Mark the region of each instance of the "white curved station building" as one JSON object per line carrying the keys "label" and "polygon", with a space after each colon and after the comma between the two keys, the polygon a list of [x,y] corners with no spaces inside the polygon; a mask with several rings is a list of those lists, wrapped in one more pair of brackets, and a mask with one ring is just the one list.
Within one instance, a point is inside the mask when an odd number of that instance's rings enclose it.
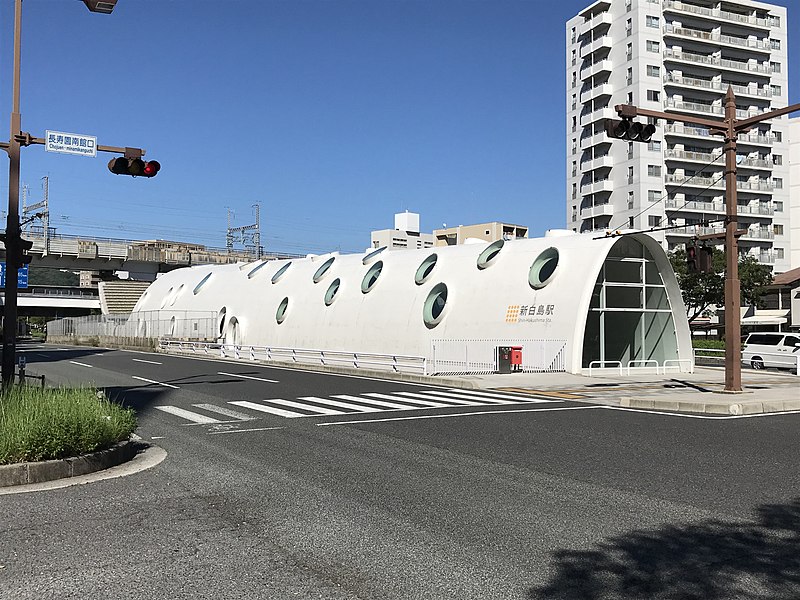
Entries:
{"label": "white curved station building", "polygon": [[298,259],[184,268],[163,275],[152,284],[138,302],[131,317],[146,328],[145,316],[156,310],[162,319],[197,311],[214,311],[220,342],[238,348],[276,348],[424,358],[426,373],[495,372],[498,346],[522,346],[522,370],[584,372],[591,368],[671,367],[685,372],[693,368],[689,326],[677,281],[661,245],[644,233],[598,239],[565,231],[550,231],[544,238],[475,243],[415,250],[371,250],[361,254],[326,254]]}

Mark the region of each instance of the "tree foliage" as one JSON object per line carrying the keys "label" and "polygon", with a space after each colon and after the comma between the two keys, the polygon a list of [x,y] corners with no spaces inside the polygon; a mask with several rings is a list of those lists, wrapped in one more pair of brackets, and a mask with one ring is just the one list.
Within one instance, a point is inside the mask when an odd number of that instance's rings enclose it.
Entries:
{"label": "tree foliage", "polygon": [[73,272],[54,268],[44,267],[39,267],[31,266],[29,269],[29,285],[45,285],[68,286],[78,286],[80,279],[79,275]]}
{"label": "tree foliage", "polygon": [[[724,306],[725,253],[714,247],[712,257],[713,273],[689,272],[686,263],[686,253],[684,249],[679,249],[669,254],[670,261],[677,277],[690,322],[702,315],[712,306]],[[761,264],[751,256],[740,256],[739,271],[741,302],[743,306],[758,306],[766,286],[772,283],[771,267]]]}

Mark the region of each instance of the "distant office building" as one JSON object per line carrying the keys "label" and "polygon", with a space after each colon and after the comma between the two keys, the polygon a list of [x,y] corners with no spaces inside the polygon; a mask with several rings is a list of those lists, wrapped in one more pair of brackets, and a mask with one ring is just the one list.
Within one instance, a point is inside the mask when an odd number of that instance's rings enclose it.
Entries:
{"label": "distant office building", "polygon": [[789,203],[790,225],[790,240],[791,254],[790,261],[792,269],[800,268],[800,117],[788,119],[789,151]]}
{"label": "distant office building", "polygon": [[395,215],[395,229],[380,230],[371,232],[371,247],[375,248],[384,247],[399,249],[415,249],[433,247],[433,234],[420,233],[419,214],[406,211]]}
{"label": "distant office building", "polygon": [[434,230],[435,246],[442,246],[463,244],[469,238],[485,240],[490,242],[500,240],[510,240],[528,237],[528,227],[498,222],[492,222],[465,226],[461,225],[454,227]]}
{"label": "distant office building", "polygon": [[96,288],[101,279],[99,271],[79,271],[79,287],[92,287]]}
{"label": "distant office building", "polygon": [[[724,97],[730,85],[736,97],[737,118],[743,119],[788,105],[788,55],[787,8],[748,0],[597,0],[566,23],[566,107],[567,149],[566,219],[569,228],[579,232],[629,228],[643,231],[671,227],[651,234],[669,250],[681,246],[696,236],[724,231],[725,187],[722,140],[704,127],[660,120],[650,143],[635,143],[609,139],[604,130],[605,119],[618,118],[613,106],[627,103],[646,109],[721,121],[724,116]],[[781,272],[790,269],[789,120],[785,117],[764,121],[739,136],[737,144],[737,183],[739,228],[747,231],[739,240],[740,251]]]}

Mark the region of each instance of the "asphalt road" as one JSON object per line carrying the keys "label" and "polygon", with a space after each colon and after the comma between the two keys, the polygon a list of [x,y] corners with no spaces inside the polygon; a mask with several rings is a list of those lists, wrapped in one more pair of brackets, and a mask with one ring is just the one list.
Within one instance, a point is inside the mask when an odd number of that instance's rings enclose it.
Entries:
{"label": "asphalt road", "polygon": [[797,453],[799,414],[736,419],[702,419],[609,409],[594,405],[504,393],[482,395],[403,383],[132,352],[25,347],[29,373],[45,373],[49,382],[91,382],[139,412],[139,436],[167,450],[167,458],[156,467],[125,477],[49,491],[0,496],[0,598],[359,598],[363,599],[654,598],[800,598],[800,501]]}

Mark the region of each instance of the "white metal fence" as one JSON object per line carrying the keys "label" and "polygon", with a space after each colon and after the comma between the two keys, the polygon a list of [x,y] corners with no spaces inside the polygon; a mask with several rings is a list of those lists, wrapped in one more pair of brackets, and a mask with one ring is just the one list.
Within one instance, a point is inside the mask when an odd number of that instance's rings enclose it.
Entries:
{"label": "white metal fence", "polygon": [[427,361],[424,357],[414,356],[308,349],[261,346],[250,346],[190,341],[164,338],[159,340],[159,347],[165,351],[188,354],[212,356],[248,361],[271,362],[343,367],[368,370],[389,371],[400,373],[426,374]]}
{"label": "white metal fence", "polygon": [[497,348],[503,346],[522,346],[522,360],[521,371],[526,372],[564,372],[566,368],[566,340],[472,339],[442,339],[431,341],[431,359],[428,371],[432,374],[485,374],[496,373],[498,369],[497,356]]}
{"label": "white metal fence", "polygon": [[213,312],[201,311],[148,311],[133,314],[95,315],[55,320],[47,323],[47,340],[66,343],[72,340],[78,342],[95,339],[111,343],[116,339],[128,341],[133,339],[148,340],[157,340],[163,337],[168,337],[202,341],[212,341],[216,339],[216,316]]}

